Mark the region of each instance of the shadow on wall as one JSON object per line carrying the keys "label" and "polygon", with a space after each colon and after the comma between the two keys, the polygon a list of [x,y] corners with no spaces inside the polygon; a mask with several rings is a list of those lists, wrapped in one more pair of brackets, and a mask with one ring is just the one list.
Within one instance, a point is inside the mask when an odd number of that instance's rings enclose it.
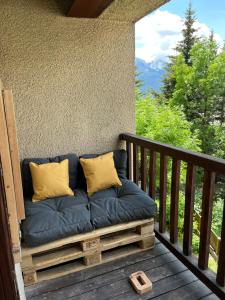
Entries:
{"label": "shadow on wall", "polygon": [[35,7],[39,10],[43,10],[49,13],[50,12],[52,11],[52,7],[55,7],[54,13],[54,15],[56,11],[55,10],[61,15],[66,16],[74,0],[33,0],[28,3],[33,7]]}
{"label": "shadow on wall", "polygon": [[54,0],[54,1],[56,4],[59,10],[63,12],[61,13],[65,14],[63,15],[67,14],[74,1],[75,0]]}

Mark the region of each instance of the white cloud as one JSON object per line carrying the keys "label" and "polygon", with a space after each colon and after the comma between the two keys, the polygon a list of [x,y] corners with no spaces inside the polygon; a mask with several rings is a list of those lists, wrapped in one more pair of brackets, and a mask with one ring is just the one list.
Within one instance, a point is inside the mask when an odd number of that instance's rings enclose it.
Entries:
{"label": "white cloud", "polygon": [[[158,10],[144,18],[137,23],[135,27],[136,33],[136,57],[143,59],[148,62],[152,62],[161,60],[166,62],[168,56],[174,54],[174,49],[177,43],[182,37],[182,31],[184,20],[179,16],[166,11]],[[210,31],[209,27],[205,24],[196,21],[196,27],[198,30],[198,36],[210,36]],[[222,38],[217,34],[215,34],[215,37],[218,42],[222,44]]]}

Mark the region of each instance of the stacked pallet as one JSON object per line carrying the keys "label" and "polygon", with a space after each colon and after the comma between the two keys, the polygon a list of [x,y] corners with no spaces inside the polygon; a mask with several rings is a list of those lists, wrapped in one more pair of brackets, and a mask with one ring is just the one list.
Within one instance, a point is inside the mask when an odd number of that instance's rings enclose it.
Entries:
{"label": "stacked pallet", "polygon": [[132,254],[148,249],[153,248],[155,243],[154,226],[154,219],[145,219],[147,220],[136,221],[112,226],[96,230],[89,233],[80,234],[62,239],[36,247],[30,248],[23,246],[22,251],[22,268],[25,285],[30,285],[39,282],[63,276],[86,268],[104,263]]}

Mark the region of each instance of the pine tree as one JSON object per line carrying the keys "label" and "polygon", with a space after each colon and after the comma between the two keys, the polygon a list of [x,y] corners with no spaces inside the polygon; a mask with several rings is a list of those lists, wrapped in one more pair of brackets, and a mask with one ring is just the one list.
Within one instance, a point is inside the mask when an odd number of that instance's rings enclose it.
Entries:
{"label": "pine tree", "polygon": [[135,75],[135,95],[136,101],[140,100],[141,98],[142,100],[143,94],[141,91],[142,88],[144,84],[142,80],[139,79],[139,77],[140,73],[138,71],[136,66]]}
{"label": "pine tree", "polygon": [[215,41],[214,30],[211,30],[211,32],[209,38],[210,41],[213,42]]}
{"label": "pine tree", "polygon": [[174,63],[175,65],[176,58],[175,56],[171,56],[169,57],[170,61],[167,64],[165,68],[166,73],[165,74],[163,80],[163,85],[161,89],[162,92],[165,98],[165,99],[169,100],[172,96],[173,92],[175,88],[176,82],[173,72],[172,66],[173,67]]}
{"label": "pine tree", "polygon": [[194,26],[196,21],[195,12],[192,8],[192,6],[191,2],[190,2],[185,14],[185,16],[184,29],[182,30],[183,38],[178,44],[177,48],[176,49],[179,53],[183,53],[185,60],[186,64],[191,65],[190,54],[190,52],[195,43],[198,39],[195,34],[196,34],[197,30]]}
{"label": "pine tree", "polygon": [[173,66],[176,62],[176,58],[181,52],[184,56],[186,65],[191,65],[190,54],[190,52],[194,45],[198,40],[195,33],[198,31],[196,30],[194,26],[196,21],[195,12],[192,8],[191,1],[186,11],[185,15],[184,28],[182,31],[183,39],[180,41],[175,49],[177,52],[177,56],[172,56],[169,57],[170,61],[167,65],[166,69],[166,73],[163,80],[163,84],[162,91],[166,99],[170,99],[172,96],[173,92],[175,88],[176,82],[173,72]]}
{"label": "pine tree", "polygon": [[225,64],[225,56],[221,53],[218,57],[217,50],[218,48],[216,42],[205,38],[195,44],[191,51],[191,56],[192,66],[186,65],[184,56],[182,55],[177,58],[176,63],[173,67],[176,82],[176,86],[171,99],[171,105],[179,107],[182,109],[188,121],[192,122],[192,130],[197,130],[199,133],[199,138],[201,141],[201,148],[203,152],[211,155],[215,153],[215,142],[219,132],[217,129],[220,121],[221,125],[224,123],[224,104],[223,99],[224,87],[223,83],[225,78],[224,68]]}

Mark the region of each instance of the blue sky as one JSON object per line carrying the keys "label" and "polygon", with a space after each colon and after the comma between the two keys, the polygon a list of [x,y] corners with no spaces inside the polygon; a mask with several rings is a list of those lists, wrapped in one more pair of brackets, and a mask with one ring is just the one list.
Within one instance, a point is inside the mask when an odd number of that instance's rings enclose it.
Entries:
{"label": "blue sky", "polygon": [[[200,22],[207,24],[210,28],[214,29],[217,33],[221,35],[224,40],[225,38],[225,0],[192,0],[191,2],[194,10],[196,11],[196,14]],[[184,0],[171,0],[170,2],[162,7],[162,9],[167,10],[172,13],[177,14],[181,16],[183,16],[186,8],[189,2],[190,1]]]}
{"label": "blue sky", "polygon": [[[189,0],[171,0],[170,2],[141,20],[136,25],[136,56],[149,62],[167,61],[167,56],[173,54],[173,50],[176,44],[181,38],[181,31],[183,27],[183,20],[187,6],[189,5]],[[222,44],[225,39],[225,0],[191,0],[194,11],[195,10],[198,21],[196,24],[196,28],[198,28],[198,35],[203,36],[208,36],[211,30],[214,30],[216,39],[219,44]]]}

